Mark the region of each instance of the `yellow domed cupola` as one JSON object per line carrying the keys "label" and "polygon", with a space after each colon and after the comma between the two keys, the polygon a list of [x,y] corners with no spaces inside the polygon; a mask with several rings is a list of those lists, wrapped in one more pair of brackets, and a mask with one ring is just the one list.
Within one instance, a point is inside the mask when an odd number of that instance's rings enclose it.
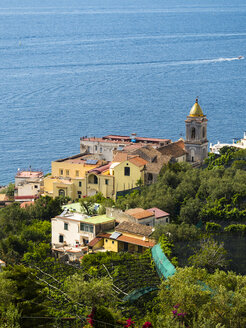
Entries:
{"label": "yellow domed cupola", "polygon": [[190,111],[189,116],[194,117],[203,117],[204,115],[202,110],[199,104],[198,103],[198,98],[196,98],[196,102],[195,103],[192,107]]}

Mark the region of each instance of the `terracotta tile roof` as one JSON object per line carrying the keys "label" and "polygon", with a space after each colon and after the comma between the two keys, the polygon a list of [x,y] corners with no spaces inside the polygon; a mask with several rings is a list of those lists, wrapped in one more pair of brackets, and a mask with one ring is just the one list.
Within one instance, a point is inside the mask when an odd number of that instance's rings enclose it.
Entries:
{"label": "terracotta tile roof", "polygon": [[126,145],[123,150],[125,152],[131,152],[136,150],[146,145],[143,143],[136,143],[134,144]]}
{"label": "terracotta tile roof", "polygon": [[149,236],[153,233],[152,227],[141,224],[129,222],[125,222],[125,221],[116,226],[115,229],[115,231],[121,232],[125,232],[139,235],[148,237]]}
{"label": "terracotta tile roof", "polygon": [[95,238],[91,240],[88,244],[88,246],[92,247],[96,245],[101,239],[102,241],[102,237],[95,237]]}
{"label": "terracotta tile roof", "polygon": [[143,208],[140,208],[136,209],[132,209],[125,211],[125,213],[130,215],[135,218],[139,220],[146,218],[151,217],[153,216],[153,212],[147,210],[141,209]]}
{"label": "terracotta tile roof", "polygon": [[142,158],[140,157],[134,157],[130,159],[129,158],[129,162],[130,162],[139,167],[146,165],[148,162]]}
{"label": "terracotta tile roof", "polygon": [[133,153],[138,155],[145,159],[149,162],[151,162],[155,160],[160,154],[156,149],[149,145],[146,145],[142,147],[134,150]]}
{"label": "terracotta tile roof", "polygon": [[135,218],[139,220],[144,219],[150,217],[154,216],[153,215],[153,214],[152,212],[147,210],[143,210],[142,212],[137,213],[133,215]]}
{"label": "terracotta tile roof", "polygon": [[172,157],[167,155],[163,155],[156,149],[149,145],[145,145],[141,147],[133,148],[133,149],[128,146],[124,148],[123,152],[128,152],[128,153],[133,155],[134,154],[139,156],[145,160],[147,161],[146,166],[146,171],[150,173],[159,174],[161,169],[162,168],[164,164],[168,164]]}
{"label": "terracotta tile roof", "polygon": [[147,163],[147,161],[139,156],[139,155],[130,154],[127,152],[120,151],[116,153],[114,157],[113,162],[119,162],[121,163],[127,161],[127,160],[135,165],[140,167],[146,165]]}
{"label": "terracotta tile roof", "polygon": [[128,158],[128,154],[124,152],[120,151],[116,153],[114,157],[113,162],[122,162],[127,160]]}
{"label": "terracotta tile roof", "polygon": [[138,213],[144,209],[140,208],[134,208],[132,209],[126,210],[125,213],[131,215]]}
{"label": "terracotta tile roof", "polygon": [[157,219],[167,216],[171,215],[170,214],[166,212],[161,210],[161,209],[154,207],[155,208],[151,208],[147,210],[150,211],[154,214]]}
{"label": "terracotta tile roof", "polygon": [[[129,237],[127,236],[122,235],[118,237],[117,240],[118,241],[126,242],[127,243],[141,246],[146,247],[153,247],[155,245],[155,241],[153,240],[146,241],[146,240],[136,238],[132,237]],[[111,234],[104,233],[100,233],[100,237],[106,238],[110,239],[111,235]]]}
{"label": "terracotta tile roof", "polygon": [[184,141],[181,137],[176,143],[178,145],[183,149],[185,150],[185,146]]}
{"label": "terracotta tile roof", "polygon": [[177,158],[186,155],[187,153],[185,150],[184,142],[183,140],[179,140],[179,141],[171,143],[165,146],[161,147],[160,146],[157,150],[163,155],[169,155],[173,157],[173,158]]}
{"label": "terracotta tile roof", "polygon": [[135,238],[122,235],[123,236],[118,237],[117,240],[129,243],[130,244],[131,244],[147,247],[153,247],[155,245],[155,241],[154,240],[150,240],[148,241]]}
{"label": "terracotta tile roof", "polygon": [[29,206],[34,204],[34,202],[32,201],[27,201],[22,203],[21,203],[20,207],[23,208],[25,208]]}

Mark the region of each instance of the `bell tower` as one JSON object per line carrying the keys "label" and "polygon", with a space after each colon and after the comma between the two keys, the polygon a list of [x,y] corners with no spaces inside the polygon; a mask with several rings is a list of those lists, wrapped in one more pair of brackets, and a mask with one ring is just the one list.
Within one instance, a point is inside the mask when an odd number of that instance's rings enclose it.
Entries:
{"label": "bell tower", "polygon": [[187,158],[188,162],[197,162],[202,163],[208,155],[208,151],[207,128],[207,119],[198,103],[198,98],[195,103],[191,109],[190,112],[185,121],[186,127],[186,131],[185,148],[188,153]]}

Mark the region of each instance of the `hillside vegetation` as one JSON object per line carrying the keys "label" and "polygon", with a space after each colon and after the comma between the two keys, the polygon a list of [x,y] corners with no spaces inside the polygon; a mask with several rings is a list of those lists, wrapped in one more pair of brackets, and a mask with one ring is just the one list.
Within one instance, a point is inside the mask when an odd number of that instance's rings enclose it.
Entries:
{"label": "hillside vegetation", "polygon": [[[167,280],[159,279],[149,250],[143,255],[123,253],[103,253],[86,255],[79,266],[59,262],[52,258],[50,250],[51,227],[50,219],[60,213],[62,200],[45,197],[36,201],[34,205],[23,209],[16,203],[0,210],[0,256],[8,265],[0,274],[0,328],[33,328],[83,327],[110,328],[114,327],[157,328],[174,328],[178,327],[203,328],[242,328],[246,326],[246,276],[227,271],[230,262],[221,237],[226,236],[232,237],[230,245],[237,235],[240,239],[240,252],[242,256],[245,243],[246,199],[246,151],[231,149],[222,149],[222,156],[210,155],[203,168],[193,169],[186,163],[168,165],[163,168],[157,182],[149,187],[143,187],[114,202],[98,195],[83,200],[82,205],[88,213],[93,212],[93,202],[102,203],[101,211],[105,211],[105,207],[114,205],[123,209],[135,207],[158,207],[170,213],[172,224],[157,226],[153,236],[160,244],[166,255],[176,267],[176,273]],[[149,292],[134,301],[124,297],[143,288],[151,288]]]}
{"label": "hillside vegetation", "polygon": [[146,208],[157,207],[170,213],[173,222],[183,222],[191,224],[197,224],[201,219],[204,223],[208,221],[229,223],[234,222],[240,223],[246,220],[246,150],[235,151],[228,148],[221,157],[215,158],[215,154],[211,154],[208,159],[205,168],[201,169],[193,169],[188,163],[181,163],[169,164],[163,168],[157,182],[149,187],[144,187],[139,191],[135,191],[131,194],[117,200],[117,205],[123,209],[134,207],[141,207]]}

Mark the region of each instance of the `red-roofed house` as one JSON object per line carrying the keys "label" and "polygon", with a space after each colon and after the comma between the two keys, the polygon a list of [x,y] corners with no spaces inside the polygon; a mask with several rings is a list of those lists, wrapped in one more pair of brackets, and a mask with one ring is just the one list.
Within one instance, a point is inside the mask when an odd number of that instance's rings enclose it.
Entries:
{"label": "red-roofed house", "polygon": [[156,207],[154,207],[149,209],[148,210],[148,211],[153,213],[155,217],[155,224],[162,223],[169,223],[170,221],[170,214]]}
{"label": "red-roofed house", "polygon": [[151,248],[155,245],[155,241],[150,237],[153,231],[152,227],[149,227],[141,224],[135,223],[123,222],[118,225],[113,233],[101,233],[94,239],[90,242],[89,247],[92,251],[101,251],[124,252],[128,252],[133,253],[137,252],[142,254],[146,249]]}
{"label": "red-roofed house", "polygon": [[135,209],[130,209],[124,212],[129,215],[130,215],[136,219],[137,219],[140,224],[146,224],[144,225],[154,226],[159,223],[169,223],[170,218],[168,217],[170,216],[169,213],[163,211],[157,208],[152,208],[145,210],[141,208],[133,208]]}
{"label": "red-roofed house", "polygon": [[120,209],[116,208],[108,208],[110,207],[106,208],[106,214],[107,216],[115,219],[117,223],[127,222],[132,223],[138,223],[149,226],[154,226],[159,223],[169,223],[170,221],[169,213],[168,213],[157,208],[151,208],[146,210],[142,208],[137,208],[126,210],[125,212]]}
{"label": "red-roofed house", "polygon": [[125,211],[125,214],[127,214],[133,217],[137,220],[138,223],[143,224],[149,226],[154,226],[155,224],[155,217],[153,213],[154,212],[148,211],[150,210],[145,210],[141,208],[133,208],[135,209],[130,209]]}

